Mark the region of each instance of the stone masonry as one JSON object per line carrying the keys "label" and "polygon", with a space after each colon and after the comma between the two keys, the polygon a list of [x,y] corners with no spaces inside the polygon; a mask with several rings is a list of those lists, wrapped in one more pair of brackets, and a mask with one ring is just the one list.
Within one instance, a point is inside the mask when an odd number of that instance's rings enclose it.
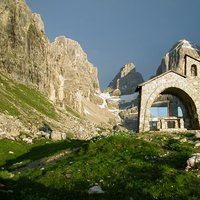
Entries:
{"label": "stone masonry", "polygon": [[[185,60],[183,68],[184,69],[182,73],[179,73],[172,70],[166,72],[150,80],[139,85],[138,88],[140,94],[139,117],[138,115],[139,121],[139,132],[148,131],[150,130],[150,110],[152,105],[157,98],[161,94],[166,94],[173,95],[179,98],[182,102],[188,112],[188,116],[190,121],[190,129],[194,130],[199,129],[200,119],[200,94],[199,96],[200,88],[200,60],[193,58],[187,55],[184,58]],[[181,120],[181,127],[179,128],[184,128]],[[187,120],[183,118],[184,122]]]}

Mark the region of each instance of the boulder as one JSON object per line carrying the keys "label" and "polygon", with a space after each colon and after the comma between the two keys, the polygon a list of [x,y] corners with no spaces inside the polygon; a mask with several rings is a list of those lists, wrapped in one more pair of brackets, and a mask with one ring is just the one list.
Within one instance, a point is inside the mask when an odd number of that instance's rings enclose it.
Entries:
{"label": "boulder", "polygon": [[94,186],[90,188],[89,187],[88,194],[92,195],[95,194],[104,194],[105,193],[100,186]]}
{"label": "boulder", "polygon": [[195,148],[199,148],[200,146],[200,142],[199,142],[195,144]]}
{"label": "boulder", "polygon": [[200,132],[197,132],[195,135],[196,138],[200,139]]}
{"label": "boulder", "polygon": [[49,137],[53,140],[65,140],[66,138],[66,134],[62,132],[57,131],[53,131],[51,134],[51,137]]}
{"label": "boulder", "polygon": [[200,163],[200,153],[194,153],[187,161],[187,165],[186,170],[188,170],[193,167],[198,163]]}
{"label": "boulder", "polygon": [[33,142],[31,138],[23,138],[22,140],[28,144],[32,144]]}

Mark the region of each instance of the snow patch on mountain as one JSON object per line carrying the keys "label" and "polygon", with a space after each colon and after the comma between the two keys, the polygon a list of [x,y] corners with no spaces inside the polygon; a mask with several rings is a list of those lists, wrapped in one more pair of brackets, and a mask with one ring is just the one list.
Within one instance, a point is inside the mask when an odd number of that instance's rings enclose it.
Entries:
{"label": "snow patch on mountain", "polygon": [[170,52],[176,49],[176,50],[182,48],[182,47],[185,48],[193,50],[200,51],[200,49],[198,47],[187,40],[185,39],[181,40],[179,40],[178,43],[176,43],[174,47],[170,50]]}
{"label": "snow patch on mountain", "polygon": [[[103,108],[108,108],[107,100],[115,102],[118,102],[118,104],[128,103],[131,102],[137,98],[139,94],[138,92],[132,94],[117,96],[112,96],[107,92],[108,93],[103,93],[99,94],[99,96],[103,101],[104,102],[100,105],[98,105],[100,108],[105,109]],[[120,109],[109,109],[110,112],[114,112],[118,111],[119,113]]]}

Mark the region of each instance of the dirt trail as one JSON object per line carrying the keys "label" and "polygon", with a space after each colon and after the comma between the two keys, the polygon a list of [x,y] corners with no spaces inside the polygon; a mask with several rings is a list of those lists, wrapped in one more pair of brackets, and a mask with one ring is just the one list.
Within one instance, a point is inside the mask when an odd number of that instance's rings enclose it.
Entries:
{"label": "dirt trail", "polygon": [[26,171],[30,169],[34,169],[38,167],[48,166],[49,165],[56,162],[62,158],[67,155],[75,152],[79,150],[82,147],[78,147],[71,150],[68,150],[59,154],[55,156],[53,156],[46,161],[43,162],[39,160],[36,160],[25,166],[15,170],[12,172],[21,172]]}

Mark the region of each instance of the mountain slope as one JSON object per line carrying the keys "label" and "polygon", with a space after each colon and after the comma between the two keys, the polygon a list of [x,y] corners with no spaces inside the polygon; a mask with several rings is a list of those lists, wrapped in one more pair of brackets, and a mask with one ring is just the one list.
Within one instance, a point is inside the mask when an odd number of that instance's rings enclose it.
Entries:
{"label": "mountain slope", "polygon": [[89,101],[94,101],[94,94],[99,92],[99,84],[97,74],[97,69],[87,60],[87,56],[82,49],[78,42],[72,40],[64,37],[57,37],[54,42],[50,43],[44,32],[44,25],[39,15],[31,12],[24,0],[2,0],[0,3],[0,24],[1,28],[0,47],[0,71],[13,79],[29,85],[33,86],[48,97],[58,106],[65,108],[65,105],[69,106],[81,114],[83,114],[83,107],[79,97],[81,96]]}
{"label": "mountain slope", "polygon": [[[90,138],[97,134],[94,124],[90,123],[90,122],[83,118],[76,112],[69,107],[64,110],[55,107],[51,101],[46,97],[38,91],[34,89],[14,81],[4,75],[0,72],[0,138],[8,138],[12,139],[17,140],[25,136],[31,138],[37,138],[45,134],[45,126],[49,127],[51,135],[47,134],[45,135],[54,139],[63,139],[67,137],[84,138]],[[44,132],[39,131],[43,130]]]}
{"label": "mountain slope", "polygon": [[[37,117],[44,114],[45,121],[55,120],[52,123],[56,130],[60,130],[63,132],[72,132],[78,137],[82,138],[91,136],[95,130],[96,124],[105,126],[109,126],[109,119],[114,117],[105,110],[102,116],[95,103],[101,100],[97,95],[100,91],[97,73],[97,69],[93,64],[88,61],[86,53],[84,52],[79,43],[63,36],[57,37],[54,42],[50,42],[45,34],[44,25],[41,19],[40,15],[31,12],[24,0],[2,0],[0,3],[0,69],[1,77],[8,77],[1,80],[8,83],[6,88],[1,87],[1,100],[2,102],[0,111],[5,118],[24,116],[19,119],[23,125],[27,118],[28,123],[33,124],[37,121],[41,124],[43,117]],[[88,110],[91,105],[92,109],[98,111],[96,115],[100,115],[103,117],[98,117],[84,113],[87,106]],[[50,115],[58,111],[61,117],[54,119]],[[38,126],[34,126],[34,131],[38,130]],[[40,95],[33,96],[36,92]],[[14,80],[14,84],[10,83]]]}

